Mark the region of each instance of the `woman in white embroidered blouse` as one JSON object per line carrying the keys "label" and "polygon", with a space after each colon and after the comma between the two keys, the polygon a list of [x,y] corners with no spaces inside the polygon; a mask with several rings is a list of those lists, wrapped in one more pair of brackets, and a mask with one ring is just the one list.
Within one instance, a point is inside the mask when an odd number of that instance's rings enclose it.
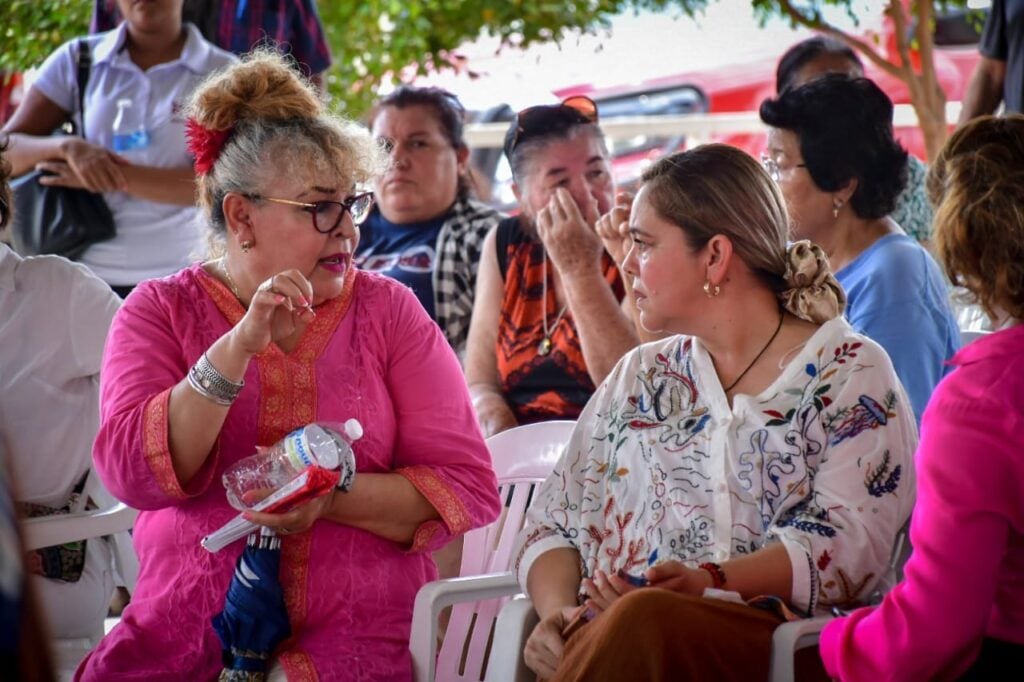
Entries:
{"label": "woman in white embroidered blouse", "polygon": [[[679,335],[642,346],[624,357],[588,403],[561,461],[538,494],[522,536],[516,571],[542,619],[525,648],[526,663],[543,677],[559,679],[678,679],[751,679],[767,675],[772,630],[782,621],[777,611],[808,613],[865,600],[884,571],[895,536],[913,505],[912,455],[917,441],[914,413],[884,351],[841,319],[846,296],[829,271],[824,253],[806,241],[787,247],[788,219],[781,194],[760,165],[744,153],[722,145],[710,145],[663,159],[646,171],[630,220],[633,245],[623,267],[633,279],[642,326]],[[738,594],[772,610],[701,597],[712,586]]]}

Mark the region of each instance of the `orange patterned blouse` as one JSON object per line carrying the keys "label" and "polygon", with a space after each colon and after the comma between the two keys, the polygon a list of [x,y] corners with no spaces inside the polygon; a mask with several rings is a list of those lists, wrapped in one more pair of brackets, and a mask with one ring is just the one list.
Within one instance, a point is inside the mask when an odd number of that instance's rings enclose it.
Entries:
{"label": "orange patterned blouse", "polygon": [[[595,389],[584,360],[579,336],[570,311],[562,309],[556,298],[551,272],[547,272],[546,299],[543,281],[545,271],[543,246],[532,232],[524,229],[516,216],[500,222],[496,236],[497,256],[505,287],[499,323],[496,353],[503,394],[520,424],[549,420],[577,418]],[[620,302],[624,295],[622,280],[614,262],[604,253],[601,269]],[[549,335],[545,335],[545,316]]]}

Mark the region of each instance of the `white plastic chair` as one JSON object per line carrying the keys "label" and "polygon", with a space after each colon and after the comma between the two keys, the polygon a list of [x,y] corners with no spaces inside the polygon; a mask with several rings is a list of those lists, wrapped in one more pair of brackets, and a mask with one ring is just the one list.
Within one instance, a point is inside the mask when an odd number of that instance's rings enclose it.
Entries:
{"label": "white plastic chair", "polygon": [[965,346],[978,339],[991,333],[990,331],[977,329],[970,330],[966,329],[960,329],[960,337],[961,347]]}
{"label": "white plastic chair", "polygon": [[[487,677],[487,682],[532,682],[537,677],[526,665],[522,655],[527,639],[539,620],[530,600],[524,596],[510,601],[500,610],[495,627],[494,643],[490,658],[489,669],[495,672]],[[793,682],[795,674],[795,655],[798,650],[817,645],[821,631],[833,617],[823,616],[783,624],[776,629],[773,639],[769,682]],[[887,573],[882,579],[874,601],[879,601],[885,592],[901,580],[903,567],[911,552],[908,530],[909,520],[897,536]]]}
{"label": "white plastic chair", "polygon": [[[492,679],[485,675],[487,669],[501,670],[487,661],[492,629],[497,613],[507,598],[521,591],[509,570],[515,538],[523,524],[526,510],[535,489],[554,468],[575,425],[575,421],[552,421],[521,426],[498,434],[487,440],[499,486],[499,496],[506,504],[503,515],[489,526],[471,531],[464,536],[463,554],[459,578],[431,582],[421,588],[415,602],[410,642],[415,678],[420,682]],[[436,651],[439,615],[448,606],[454,606],[440,652]]]}
{"label": "white plastic chair", "polygon": [[[832,616],[822,616],[782,624],[776,629],[773,636],[770,675],[769,682],[793,682],[795,678],[795,653],[802,649],[818,645],[821,631],[832,620]],[[870,601],[875,604],[880,603],[885,594],[903,579],[903,570],[912,550],[909,538],[909,529],[910,523],[909,519],[898,534],[894,545],[887,571]]]}
{"label": "white plastic chair", "polygon": [[[133,527],[138,512],[115,499],[105,488],[97,475],[90,471],[82,492],[98,508],[75,513],[22,519],[21,524],[26,551],[77,541],[108,536],[117,573],[130,593],[134,592],[139,570],[138,563],[128,531]],[[61,679],[68,679],[82,658],[96,646],[105,633],[104,623],[100,622],[96,631],[88,638],[56,639],[52,642],[56,667]]]}

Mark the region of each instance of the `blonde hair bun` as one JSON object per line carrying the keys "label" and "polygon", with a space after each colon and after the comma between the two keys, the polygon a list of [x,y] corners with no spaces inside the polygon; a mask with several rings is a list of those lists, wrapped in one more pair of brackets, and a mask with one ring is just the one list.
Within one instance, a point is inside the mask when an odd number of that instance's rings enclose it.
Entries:
{"label": "blonde hair bun", "polygon": [[786,263],[785,280],[788,288],[779,295],[786,310],[805,320],[819,324],[837,317],[843,313],[846,303],[846,294],[842,287],[831,272],[827,256],[821,248],[807,240],[801,240],[791,244],[786,251]]}
{"label": "blonde hair bun", "polygon": [[321,115],[323,108],[321,101],[311,85],[292,70],[284,57],[271,49],[258,49],[244,56],[242,62],[210,76],[197,90],[189,108],[189,115],[205,128],[212,130],[230,130],[240,122],[248,120],[278,121],[315,118]]}

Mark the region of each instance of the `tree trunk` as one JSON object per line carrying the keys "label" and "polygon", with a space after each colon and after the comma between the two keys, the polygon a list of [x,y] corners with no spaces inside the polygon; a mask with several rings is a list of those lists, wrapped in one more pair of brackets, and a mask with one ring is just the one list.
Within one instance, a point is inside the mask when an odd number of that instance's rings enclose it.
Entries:
{"label": "tree trunk", "polygon": [[944,94],[940,91],[937,96],[922,98],[926,101],[918,101],[918,98],[912,98],[912,104],[919,120],[919,125],[923,133],[928,161],[934,160],[943,147],[948,136],[948,125],[946,119],[946,99]]}

